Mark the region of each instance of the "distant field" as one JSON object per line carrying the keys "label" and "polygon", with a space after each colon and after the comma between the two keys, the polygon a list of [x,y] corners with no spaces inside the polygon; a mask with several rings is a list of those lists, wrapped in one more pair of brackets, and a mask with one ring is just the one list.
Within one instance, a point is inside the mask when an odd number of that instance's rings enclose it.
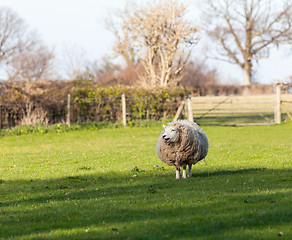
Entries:
{"label": "distant field", "polygon": [[194,178],[175,180],[175,170],[161,162],[156,155],[155,148],[161,127],[93,130],[76,131],[58,134],[54,133],[4,137],[0,138],[0,239],[159,239],[243,239],[292,239],[292,144],[292,122],[275,126],[231,127],[219,127],[209,126],[203,127],[210,140],[210,151],[206,160],[194,166]]}
{"label": "distant field", "polygon": [[[248,96],[213,96],[193,97],[192,99],[194,114],[195,119],[202,124],[226,124],[255,123],[269,123],[273,122],[274,118],[275,100],[275,95],[252,95]],[[281,98],[283,102],[282,107],[282,120],[284,121],[288,119],[287,111],[292,115],[292,94],[282,94]]]}

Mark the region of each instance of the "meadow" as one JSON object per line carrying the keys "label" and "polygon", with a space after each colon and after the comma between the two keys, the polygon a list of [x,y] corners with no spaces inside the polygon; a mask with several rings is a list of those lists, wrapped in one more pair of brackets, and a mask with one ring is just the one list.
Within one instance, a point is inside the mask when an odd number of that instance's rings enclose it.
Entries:
{"label": "meadow", "polygon": [[193,178],[175,180],[175,170],[161,162],[156,155],[155,146],[162,127],[155,126],[149,127],[117,128],[94,130],[82,130],[58,133],[30,134],[0,137],[0,239],[217,239],[292,239],[292,122],[273,126],[226,127],[202,126],[209,138],[210,148],[206,161],[202,161],[193,167]]}

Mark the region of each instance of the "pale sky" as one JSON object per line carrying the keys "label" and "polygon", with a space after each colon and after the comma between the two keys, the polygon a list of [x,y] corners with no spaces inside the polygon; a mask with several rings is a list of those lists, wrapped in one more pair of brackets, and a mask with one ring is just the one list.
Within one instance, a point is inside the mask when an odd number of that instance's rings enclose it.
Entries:
{"label": "pale sky", "polygon": [[[114,39],[113,35],[106,29],[105,20],[109,14],[114,14],[125,6],[128,0],[34,0],[0,0],[0,6],[8,6],[22,17],[30,28],[36,30],[44,42],[51,47],[55,49],[58,59],[62,62],[62,56],[65,48],[69,49],[74,48],[73,51],[79,52],[83,52],[85,57],[90,60],[100,59],[104,56],[110,54]],[[261,61],[259,65],[256,67],[257,71],[256,77],[260,83],[271,83],[277,80],[292,76],[292,46],[273,51],[269,59]],[[226,79],[232,78],[242,83],[242,73],[240,68],[234,65],[214,60],[209,62],[211,66],[217,67],[222,76]],[[201,42],[194,51],[194,55],[198,54],[201,47]],[[140,0],[135,3],[148,1],[146,0]]]}

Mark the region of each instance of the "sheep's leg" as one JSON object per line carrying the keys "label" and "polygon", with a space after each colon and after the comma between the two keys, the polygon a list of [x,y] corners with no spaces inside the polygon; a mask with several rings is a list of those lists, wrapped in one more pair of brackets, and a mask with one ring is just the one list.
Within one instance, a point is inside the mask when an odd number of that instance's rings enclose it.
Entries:
{"label": "sheep's leg", "polygon": [[180,179],[180,167],[176,166],[176,179]]}
{"label": "sheep's leg", "polygon": [[191,177],[192,175],[192,164],[187,165],[189,166],[188,171],[188,177]]}
{"label": "sheep's leg", "polygon": [[186,178],[186,164],[184,164],[183,167],[183,172],[182,177],[185,178]]}

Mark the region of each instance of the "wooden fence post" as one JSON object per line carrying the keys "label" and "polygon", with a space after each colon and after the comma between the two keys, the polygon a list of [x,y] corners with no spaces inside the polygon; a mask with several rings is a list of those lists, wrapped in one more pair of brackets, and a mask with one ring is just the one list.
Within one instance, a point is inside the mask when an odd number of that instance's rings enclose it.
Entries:
{"label": "wooden fence post", "polygon": [[124,92],[122,95],[122,112],[123,126],[126,127],[126,100]]}
{"label": "wooden fence post", "polygon": [[181,105],[179,107],[173,120],[174,122],[177,121],[180,115],[185,104],[185,100],[184,99],[181,103]]}
{"label": "wooden fence post", "polygon": [[2,128],[2,107],[0,103],[0,131]]}
{"label": "wooden fence post", "polygon": [[193,122],[194,120],[193,116],[192,103],[192,99],[190,94],[187,99],[188,113],[188,120]]}
{"label": "wooden fence post", "polygon": [[71,121],[70,123],[70,117],[71,113],[70,115],[71,107],[71,96],[69,92],[67,100],[67,117],[66,121],[67,125],[70,125]]}
{"label": "wooden fence post", "polygon": [[276,94],[275,99],[276,97],[275,101],[276,105],[275,103],[275,108],[274,119],[276,124],[280,124],[281,122],[281,83],[277,83],[276,86]]}

